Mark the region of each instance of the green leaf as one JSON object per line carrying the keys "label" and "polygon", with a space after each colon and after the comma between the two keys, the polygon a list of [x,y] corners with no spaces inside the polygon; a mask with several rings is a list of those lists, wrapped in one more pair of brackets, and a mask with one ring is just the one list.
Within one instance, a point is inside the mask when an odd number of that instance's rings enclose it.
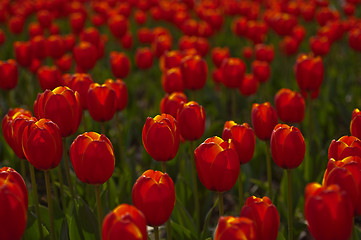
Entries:
{"label": "green leaf", "polygon": [[60,234],[60,240],[69,240],[69,232],[67,220],[68,219],[64,218],[61,229]]}
{"label": "green leaf", "polygon": [[[35,212],[35,208],[34,206],[30,206],[28,209],[27,224],[26,229],[24,233],[23,238],[24,240],[39,239],[40,239],[40,234],[38,228],[37,218]],[[44,225],[42,225],[44,237],[49,236],[49,235],[48,231]]]}
{"label": "green leaf", "polygon": [[171,224],[172,228],[176,234],[174,235],[177,236],[177,239],[185,239],[183,240],[189,239],[187,240],[195,239],[195,238],[191,231],[183,226],[173,221],[171,221]]}

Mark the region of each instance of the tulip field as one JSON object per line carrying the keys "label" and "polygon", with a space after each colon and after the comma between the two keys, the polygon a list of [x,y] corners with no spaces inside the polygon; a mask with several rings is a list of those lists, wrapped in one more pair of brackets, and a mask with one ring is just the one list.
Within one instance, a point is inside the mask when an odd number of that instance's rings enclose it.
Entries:
{"label": "tulip field", "polygon": [[334,240],[361,239],[361,49],[361,0],[42,0],[0,0],[0,116],[2,120],[0,139],[0,240],[162,240],[287,240],[297,239]]}

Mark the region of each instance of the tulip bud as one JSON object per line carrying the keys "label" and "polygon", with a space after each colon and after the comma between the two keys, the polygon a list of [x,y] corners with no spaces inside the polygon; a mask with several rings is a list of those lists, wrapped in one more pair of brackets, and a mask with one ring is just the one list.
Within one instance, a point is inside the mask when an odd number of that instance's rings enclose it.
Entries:
{"label": "tulip bud", "polygon": [[271,135],[274,128],[277,124],[278,123],[277,114],[273,107],[271,106],[269,102],[265,102],[267,103],[257,104],[258,103],[253,104],[252,109],[252,122],[253,128],[257,137],[262,140],[267,140],[271,138]]}
{"label": "tulip bud", "polygon": [[78,67],[80,67],[80,69],[84,71],[88,71],[92,69],[95,65],[98,58],[98,54],[96,46],[88,42],[83,41],[73,48],[73,52],[74,58]]}
{"label": "tulip bud", "polygon": [[257,237],[257,233],[254,222],[250,219],[245,217],[243,217],[221,216],[219,219],[217,227],[215,231],[215,235],[214,239],[217,240],[242,240],[240,239],[254,240],[258,239]]}
{"label": "tulip bud", "polygon": [[88,109],[91,116],[95,121],[99,121],[101,122],[108,121],[114,116],[117,106],[117,96],[114,90],[110,86],[105,84],[101,85],[97,83],[92,83],[89,88],[87,95],[87,99]]}
{"label": "tulip bud", "polygon": [[112,79],[108,79],[105,81],[105,85],[107,85],[116,92],[116,99],[117,105],[116,110],[121,111],[127,106],[128,98],[128,93],[127,88],[125,82],[120,79],[116,79],[114,82]]}
{"label": "tulip bud", "polygon": [[142,212],[135,207],[127,204],[121,204],[106,215],[103,221],[102,230],[102,240],[108,240],[119,239],[120,237],[124,239],[131,240],[147,240],[146,221],[144,216]]}
{"label": "tulip bud", "polygon": [[179,110],[177,116],[177,120],[181,136],[185,139],[191,141],[196,140],[202,137],[203,134],[205,129],[205,120],[206,120],[204,108],[196,102],[194,101],[189,101],[191,102],[184,103],[182,107]]}
{"label": "tulip bud", "polygon": [[150,156],[157,161],[168,161],[174,158],[177,153],[179,146],[180,139],[179,132],[176,120],[171,115],[167,114],[162,114],[152,118],[148,117],[144,125],[142,133],[142,139],[144,147]]}
{"label": "tulip bud", "polygon": [[187,98],[185,94],[181,92],[174,92],[171,94],[166,94],[162,99],[160,105],[160,112],[163,113],[169,114],[176,118],[177,116],[178,111],[181,109],[184,103],[188,102]]}
{"label": "tulip bud", "polygon": [[124,53],[112,51],[110,54],[110,60],[111,68],[113,75],[117,78],[124,78],[129,74],[130,68],[130,62],[128,58]]}
{"label": "tulip bud", "polygon": [[204,59],[203,60],[200,56],[196,55],[197,56],[188,56],[184,58],[183,59],[181,65],[181,70],[185,87],[186,89],[195,90],[203,88],[206,83],[207,77],[207,70],[208,72],[207,64]]}
{"label": "tulip bud", "polygon": [[1,61],[0,59],[0,89],[7,90],[8,90],[12,89],[16,87],[18,82],[18,67],[15,61],[16,60],[11,59],[6,61]]}
{"label": "tulip bud", "polygon": [[34,120],[25,127],[22,138],[22,143],[24,154],[28,161],[37,169],[46,171],[54,168],[58,166],[61,160],[63,151],[63,146],[62,141],[61,132],[58,126],[53,122],[47,119],[41,119],[36,122]]}
{"label": "tulip bud", "polygon": [[135,56],[135,60],[137,67],[144,70],[150,68],[153,64],[153,54],[149,48],[143,47],[145,48],[138,48],[136,51]]}
{"label": "tulip bud", "polygon": [[92,132],[87,132],[80,135],[75,139],[71,145],[69,153],[72,164],[75,172],[78,178],[83,182],[89,184],[102,184],[106,182],[112,175],[114,170],[115,163],[115,159],[112,145],[110,141],[105,135]]}
{"label": "tulip bud", "polygon": [[295,91],[293,91],[289,89],[283,88],[278,91],[275,96],[275,104],[277,112],[278,117],[284,122],[291,123],[299,123],[303,121],[305,112],[305,103],[304,99],[301,94]]}
{"label": "tulip bud", "polygon": [[174,67],[176,68],[171,68],[166,70],[163,72],[161,82],[162,80],[162,86],[164,91],[170,94],[170,93],[175,92],[183,92],[184,90],[184,86],[183,79],[181,71],[179,67]]}
{"label": "tulip bud", "polygon": [[246,66],[242,60],[238,58],[228,58],[223,60],[221,67],[223,79],[223,83],[226,87],[231,88],[239,88],[243,80],[246,68]]}
{"label": "tulip bud", "polygon": [[90,86],[93,82],[93,80],[89,74],[88,74],[77,73],[72,75],[68,84],[68,87],[72,89],[73,91],[77,91],[79,93],[79,97],[81,105],[83,109],[88,109],[87,98],[88,91]]}
{"label": "tulip bud", "polygon": [[147,170],[138,178],[133,187],[132,194],[132,199],[134,204],[138,209],[144,213],[148,225],[153,226],[159,226],[165,223],[169,218],[173,210],[175,203],[175,192],[174,185],[172,180],[167,173],[163,173],[159,171]]}
{"label": "tulip bud", "polygon": [[252,95],[256,93],[259,87],[259,80],[252,74],[246,74],[239,88],[239,90],[243,96],[248,96]]}

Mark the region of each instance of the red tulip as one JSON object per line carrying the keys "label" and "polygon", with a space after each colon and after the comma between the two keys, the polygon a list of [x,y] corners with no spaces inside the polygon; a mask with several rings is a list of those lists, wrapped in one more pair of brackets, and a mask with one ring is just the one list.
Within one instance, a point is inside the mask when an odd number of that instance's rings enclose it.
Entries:
{"label": "red tulip", "polygon": [[275,104],[277,112],[278,117],[284,122],[291,123],[299,123],[303,121],[305,112],[305,102],[302,96],[302,95],[295,91],[289,90],[291,89],[282,88],[276,93],[275,98]]}
{"label": "red tulip", "polygon": [[90,43],[97,47],[98,46],[99,46],[101,39],[99,31],[95,28],[94,27],[90,27],[82,31],[82,33],[80,35],[80,41],[85,41]]}
{"label": "red tulip", "polygon": [[272,45],[268,46],[268,45],[261,44],[257,44],[255,47],[255,55],[257,60],[261,61],[265,61],[271,63],[274,58],[274,49]]}
{"label": "red tulip", "polygon": [[350,123],[350,129],[351,135],[356,137],[360,139],[361,137],[361,113],[359,109],[357,108],[353,110],[352,115],[352,119]]}
{"label": "red tulip", "polygon": [[152,30],[148,28],[142,27],[137,30],[137,37],[140,43],[152,43],[154,38],[154,36]]}
{"label": "red tulip", "polygon": [[10,59],[6,61],[1,61],[0,59],[0,89],[7,90],[8,90],[12,89],[16,87],[18,82],[18,67],[15,60],[11,59]]}
{"label": "red tulip", "polygon": [[228,58],[230,57],[230,52],[228,47],[221,48],[219,47],[215,47],[217,48],[213,48],[212,53],[212,60],[216,67],[219,68],[221,67],[223,61]]}
{"label": "red tulip", "polygon": [[167,173],[163,173],[159,171],[147,170],[138,178],[133,187],[132,193],[132,197],[133,203],[138,209],[144,213],[148,225],[153,226],[159,226],[165,223],[169,218],[173,210],[175,203],[175,190],[174,185],[172,180]]}
{"label": "red tulip", "polygon": [[53,122],[47,119],[41,119],[37,121],[38,122],[33,121],[27,125],[23,132],[22,139],[22,143],[24,154],[27,159],[36,169],[45,171],[54,168],[58,166],[61,160],[63,151],[63,146],[62,141],[61,132],[58,126]]}
{"label": "red tulip", "polygon": [[233,187],[237,180],[239,174],[240,168],[240,164],[237,152],[231,148],[231,144],[222,140],[221,138],[215,136],[211,138],[206,139],[203,143],[196,148],[194,152],[195,156],[195,160],[198,176],[202,184],[208,189],[212,191],[222,192],[229,191]]}
{"label": "red tulip", "polygon": [[253,76],[258,79],[259,82],[265,82],[270,78],[271,70],[269,63],[264,61],[263,61],[256,60],[252,62],[252,68]]}
{"label": "red tulip", "polygon": [[251,59],[253,56],[253,48],[248,46],[244,47],[243,46],[242,53],[243,57],[246,59]]}
{"label": "red tulip", "polygon": [[111,16],[108,22],[108,25],[111,32],[115,38],[119,38],[119,39],[124,36],[127,31],[128,27],[128,22],[126,18],[122,15],[118,14],[117,15]]}
{"label": "red tulip", "polygon": [[254,223],[251,219],[244,217],[223,216],[219,218],[219,219],[217,227],[215,231],[215,235],[214,239],[217,240],[243,240],[245,239],[250,240],[254,240],[258,239],[257,237],[257,233],[256,228]]}
{"label": "red tulip", "polygon": [[27,196],[28,195],[26,187],[24,181],[20,175],[11,168],[4,167],[0,169],[0,234],[2,239],[7,240],[21,240],[26,227],[27,217],[27,211],[28,207]]}
{"label": "red tulip", "polygon": [[81,105],[83,109],[88,109],[87,98],[88,91],[90,86],[93,82],[93,80],[89,74],[88,74],[77,73],[72,75],[69,84],[68,82],[68,87],[72,89],[73,91],[77,91],[79,93],[79,97]]}
{"label": "red tulip", "polygon": [[77,13],[73,13],[69,16],[70,18],[70,25],[73,33],[77,34],[81,32],[83,29],[85,24],[86,18],[87,17],[83,14],[79,12],[75,12]]}
{"label": "red tulip", "polygon": [[64,72],[69,71],[72,66],[72,62],[73,58],[71,54],[69,53],[67,54],[65,54],[58,59],[56,59],[55,63],[57,67],[58,67],[60,71]]}
{"label": "red tulip", "polygon": [[262,140],[267,140],[271,138],[271,135],[274,128],[277,124],[278,123],[277,114],[275,110],[270,104],[269,102],[265,102],[267,103],[257,104],[258,103],[253,104],[252,109],[252,122],[253,128],[257,137]]}
{"label": "red tulip", "polygon": [[87,99],[88,109],[91,116],[94,120],[102,122],[110,120],[114,115],[117,108],[117,96],[114,90],[110,86],[105,84],[101,85],[97,83],[92,83],[89,88],[87,95]]}
{"label": "red tulip", "polygon": [[124,49],[128,49],[132,48],[133,44],[133,37],[131,32],[129,31],[127,31],[120,40],[121,44],[123,48]]}
{"label": "red tulip", "polygon": [[145,23],[147,19],[146,17],[146,13],[145,12],[140,10],[136,10],[134,14],[134,17],[137,24],[141,25]]}
{"label": "red tulip", "polygon": [[32,114],[28,111],[21,108],[16,108],[14,109],[10,109],[8,113],[5,116],[2,121],[2,125],[3,133],[5,139],[8,144],[12,149],[17,156],[21,159],[25,159],[22,147],[22,135],[25,128],[29,122],[29,120],[37,120],[32,118]]}
{"label": "red tulip", "polygon": [[242,60],[238,58],[228,58],[223,60],[221,67],[223,79],[223,83],[226,87],[231,88],[239,88],[241,84],[245,74],[246,66]]}
{"label": "red tulip", "polygon": [[355,211],[356,215],[361,215],[361,158],[357,157],[348,157],[341,160],[337,161],[331,158],[328,163],[327,168],[324,174],[323,181],[323,186],[328,186],[333,184],[337,184],[342,190],[346,191],[352,201]]}
{"label": "red tulip", "polygon": [[305,152],[305,144],[303,136],[299,129],[295,127],[291,126],[291,127],[285,124],[279,124],[275,126],[275,127],[272,133],[271,140],[271,152],[273,160],[279,167],[286,169],[292,169],[298,167],[302,162],[304,158]]}
{"label": "red tulip", "polygon": [[115,163],[115,159],[112,145],[110,141],[105,135],[92,132],[87,132],[80,135],[75,139],[71,145],[69,152],[71,161],[75,172],[78,178],[83,182],[89,184],[102,184],[106,182],[112,175],[114,170]]}
{"label": "red tulip", "polygon": [[32,50],[33,52],[33,57],[39,59],[39,60],[43,60],[46,56],[46,39],[41,35],[37,36],[35,36],[35,37],[31,39]]}
{"label": "red tulip", "polygon": [[98,54],[96,46],[88,42],[83,41],[73,48],[73,52],[74,58],[78,67],[80,67],[81,70],[86,71],[91,70],[95,65],[98,58]]}
{"label": "red tulip", "polygon": [[162,99],[160,105],[160,112],[163,113],[169,114],[176,118],[177,116],[178,111],[181,109],[184,103],[188,102],[186,95],[182,92],[174,92],[169,95],[170,94],[166,94]]}
{"label": "red tulip", "polygon": [[60,129],[62,137],[66,137],[71,135],[75,133],[79,126],[81,121],[82,111],[79,98],[79,94],[71,89],[70,88],[61,86],[62,87],[58,87],[51,91],[49,89],[42,93],[38,95],[36,100],[34,103],[34,111],[35,115],[38,119],[42,118],[46,118],[51,120],[58,125]]}
{"label": "red tulip", "polygon": [[52,18],[53,18],[51,14],[52,13],[45,9],[38,11],[36,15],[38,21],[41,26],[45,29],[50,27],[52,23]]}
{"label": "red tulip", "polygon": [[268,197],[259,198],[252,196],[247,198],[245,205],[242,208],[240,215],[241,217],[245,217],[250,219],[254,221],[256,231],[258,234],[259,239],[276,240],[278,235],[279,223],[280,223],[279,216],[277,209]]}
{"label": "red tulip", "polygon": [[62,57],[64,55],[66,48],[63,38],[59,35],[51,35],[47,40],[46,45],[47,55],[54,59],[58,59]]}
{"label": "red tulip", "polygon": [[332,158],[336,160],[341,160],[347,157],[352,156],[356,156],[361,157],[361,141],[357,138],[353,136],[344,136],[342,137],[336,141],[337,140],[332,140],[332,141],[329,147],[328,154],[328,158],[330,159]]}
{"label": "red tulip", "polygon": [[115,91],[116,95],[117,108],[115,108],[119,111],[121,111],[127,106],[128,98],[128,93],[127,88],[125,82],[120,79],[116,79],[114,82],[112,79],[109,79],[105,81],[105,84],[109,86]]}
{"label": "red tulip", "polygon": [[113,75],[117,78],[124,78],[127,76],[128,76],[130,69],[130,61],[128,57],[123,53],[122,52],[118,52],[112,51],[110,54],[110,60],[111,68]]}
{"label": "red tulip", "polygon": [[44,91],[47,89],[48,89],[52,90],[61,85],[61,80],[62,78],[61,73],[57,67],[55,66],[43,66],[39,68],[37,72],[37,77],[40,85],[43,91]]}
{"label": "red tulip", "polygon": [[195,56],[188,56],[184,58],[183,59],[181,65],[181,70],[183,78],[185,88],[188,89],[193,90],[197,90],[203,88],[206,83],[207,77],[207,72],[208,70],[206,61],[199,56],[197,55]]}
{"label": "red tulip", "polygon": [[184,103],[181,107],[178,112],[177,117],[178,126],[180,131],[180,135],[185,139],[191,141],[201,138],[204,132],[205,128],[205,123],[206,117],[204,108],[195,101],[189,101],[191,102]]}
{"label": "red tulip", "polygon": [[33,22],[29,24],[28,29],[29,34],[31,39],[37,36],[43,35],[44,34],[44,30],[40,25],[40,24],[36,22]]}
{"label": "red tulip", "polygon": [[17,41],[14,43],[15,57],[15,58],[18,64],[23,67],[29,67],[32,61],[33,56],[31,55],[33,54],[32,50],[32,46],[30,42],[23,42]]}
{"label": "red tulip", "polygon": [[10,32],[16,35],[19,35],[23,30],[24,24],[25,22],[24,17],[20,16],[12,16],[8,21],[8,25]]}
{"label": "red tulip", "polygon": [[297,53],[299,47],[299,43],[297,39],[295,37],[285,36],[281,42],[280,43],[280,49],[285,55],[289,56]]}
{"label": "red tulip", "polygon": [[322,186],[317,183],[309,183],[305,189],[305,200],[304,211],[306,219],[308,223],[308,228],[313,237],[317,240],[349,239],[351,235],[353,223],[353,206],[350,197],[343,191],[342,191],[338,185]]}
{"label": "red tulip", "polygon": [[144,216],[142,212],[135,207],[127,204],[121,204],[106,215],[103,221],[102,230],[102,240],[113,240],[121,238],[131,240],[147,240],[146,221]]}
{"label": "red tulip", "polygon": [[166,52],[170,50],[171,50],[172,43],[172,39],[168,36],[166,35],[162,35],[155,38],[152,44],[152,49],[156,57],[160,57]]}
{"label": "red tulip", "polygon": [[222,137],[223,141],[228,141],[232,138],[231,148],[233,148],[237,153],[241,164],[245,164],[251,160],[253,156],[255,148],[255,135],[253,130],[246,122],[241,125],[238,124],[233,121],[227,121],[224,126]]}
{"label": "red tulip", "polygon": [[171,115],[167,114],[162,114],[152,118],[148,117],[144,125],[142,133],[142,139],[144,147],[150,156],[157,161],[168,161],[174,158],[177,153],[179,146],[180,139],[179,136],[179,132],[176,120]]}
{"label": "red tulip", "polygon": [[74,35],[72,34],[67,34],[69,35],[64,35],[63,38],[65,46],[66,51],[72,51],[72,50],[76,43],[76,39]]}
{"label": "red tulip", "polygon": [[165,71],[172,68],[176,68],[180,66],[182,60],[182,56],[181,52],[176,50],[174,50],[166,52],[161,56],[160,61],[160,67],[162,71]]}
{"label": "red tulip", "polygon": [[303,94],[309,92],[313,98],[317,97],[319,89],[321,85],[323,80],[324,70],[322,59],[321,57],[314,57],[311,55],[301,54],[297,59],[296,63],[295,68],[296,79],[299,87]]}
{"label": "red tulip", "polygon": [[309,39],[311,49],[314,55],[318,56],[323,56],[327,54],[329,52],[330,48],[330,43],[327,37],[322,36],[313,36],[315,37],[311,37],[310,40]]}
{"label": "red tulip", "polygon": [[181,71],[179,67],[174,67],[176,68],[171,68],[166,70],[163,72],[161,81],[162,85],[164,91],[170,94],[170,93],[175,92],[183,92],[184,90],[184,85]]}
{"label": "red tulip", "polygon": [[153,54],[149,48],[145,47],[143,48],[139,48],[136,50],[135,57],[135,61],[138,68],[142,69],[146,69],[150,68],[153,64]]}
{"label": "red tulip", "polygon": [[360,45],[361,39],[361,28],[354,28],[350,30],[348,34],[348,42],[351,48],[357,51],[361,52],[361,43]]}

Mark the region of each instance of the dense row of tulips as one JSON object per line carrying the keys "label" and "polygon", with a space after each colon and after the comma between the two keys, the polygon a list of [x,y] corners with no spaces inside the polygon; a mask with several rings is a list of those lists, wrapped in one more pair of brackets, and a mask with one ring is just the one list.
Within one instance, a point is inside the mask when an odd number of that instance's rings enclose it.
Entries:
{"label": "dense row of tulips", "polygon": [[[358,234],[356,217],[361,214],[361,113],[356,107],[349,125],[351,135],[332,140],[328,150],[328,163],[326,169],[317,169],[312,157],[312,104],[319,98],[329,63],[325,58],[334,46],[346,36],[349,48],[361,52],[361,21],[357,16],[361,0],[343,0],[341,12],[328,0],[271,0],[245,1],[193,0],[171,1],[164,0],[82,1],[53,0],[49,1],[0,1],[0,47],[11,46],[11,51],[4,52],[0,61],[0,87],[2,95],[1,106],[3,137],[17,159],[6,159],[7,163],[18,168],[4,167],[0,168],[0,238],[6,240],[21,239],[31,226],[27,226],[27,218],[36,219],[36,236],[40,239],[58,239],[59,232],[65,239],[85,239],[89,238],[143,240],[153,235],[155,240],[163,237],[181,239],[178,235],[181,231],[192,240],[212,237],[216,240],[246,239],[255,240],[284,238],[279,227],[287,227],[288,239],[295,238],[295,217],[301,207],[301,214],[310,235],[317,240],[347,239]],[[143,164],[121,160],[128,170],[132,168],[137,176],[128,194],[133,204],[111,199],[113,179],[126,180],[113,175],[119,170],[118,158],[125,157],[130,151],[123,152],[121,124],[118,114],[126,109],[131,95],[154,105],[154,100],[146,99],[143,92],[128,87],[136,73],[147,74],[156,68],[160,70],[158,85],[164,95],[159,104],[159,114],[142,120],[144,124],[136,138],[141,139],[146,153],[159,164]],[[214,87],[214,92],[225,92],[230,104],[229,120],[224,123],[221,136],[205,134],[213,116],[207,112],[208,103],[198,96],[209,94],[209,85]],[[274,99],[264,99],[264,87],[272,78],[274,62],[296,54],[292,73],[300,92],[283,87],[273,94]],[[244,186],[244,176],[257,150],[256,138],[265,143],[265,178],[259,176],[262,194],[251,194]],[[213,41],[227,27],[231,34],[247,44],[238,55],[231,46],[221,46]],[[239,124],[237,98],[239,94],[253,104],[248,114],[251,122]],[[97,220],[94,225],[84,227],[78,213],[87,205],[96,205]],[[301,175],[305,180],[304,198],[297,192],[303,206],[294,206],[293,174]],[[231,216],[225,200],[238,185],[237,205],[238,216]],[[205,191],[203,187],[217,194],[217,199],[209,200],[214,204],[202,222]],[[286,189],[282,203],[288,206],[287,215],[278,196],[281,182],[272,173],[284,171]],[[171,217],[180,208],[188,218],[188,226],[182,226]],[[178,186],[180,176],[188,171],[188,162],[190,172],[186,190]],[[24,94],[15,105],[11,94],[20,87]],[[115,79],[107,77],[97,81],[97,70],[110,72]],[[60,231],[54,219],[59,209],[64,219]],[[114,117],[119,132],[115,141],[111,121]],[[324,171],[321,183],[313,182],[317,171]],[[309,53],[303,53],[298,50],[308,41]],[[94,191],[94,198],[86,198],[88,190]],[[44,204],[49,216],[42,219]],[[149,21],[151,26],[159,22],[165,26],[147,27]],[[188,197],[194,202],[184,207]],[[170,177],[176,168],[177,179]],[[92,129],[100,125],[100,134]],[[45,182],[45,192],[38,189]],[[39,93],[33,100],[32,90]],[[218,217],[213,213],[218,204]],[[279,47],[271,38],[277,37]],[[181,152],[188,147],[190,154]],[[23,78],[29,78],[31,82],[25,83]],[[309,26],[316,27],[310,34]],[[175,39],[178,43],[177,48],[173,48]],[[40,184],[39,175],[45,175]],[[279,218],[285,215],[288,222]],[[91,218],[94,210],[86,215]],[[120,45],[123,51],[115,51]],[[305,130],[304,119],[308,121]],[[162,171],[154,169],[159,165]],[[66,218],[74,221],[68,224]]]}

